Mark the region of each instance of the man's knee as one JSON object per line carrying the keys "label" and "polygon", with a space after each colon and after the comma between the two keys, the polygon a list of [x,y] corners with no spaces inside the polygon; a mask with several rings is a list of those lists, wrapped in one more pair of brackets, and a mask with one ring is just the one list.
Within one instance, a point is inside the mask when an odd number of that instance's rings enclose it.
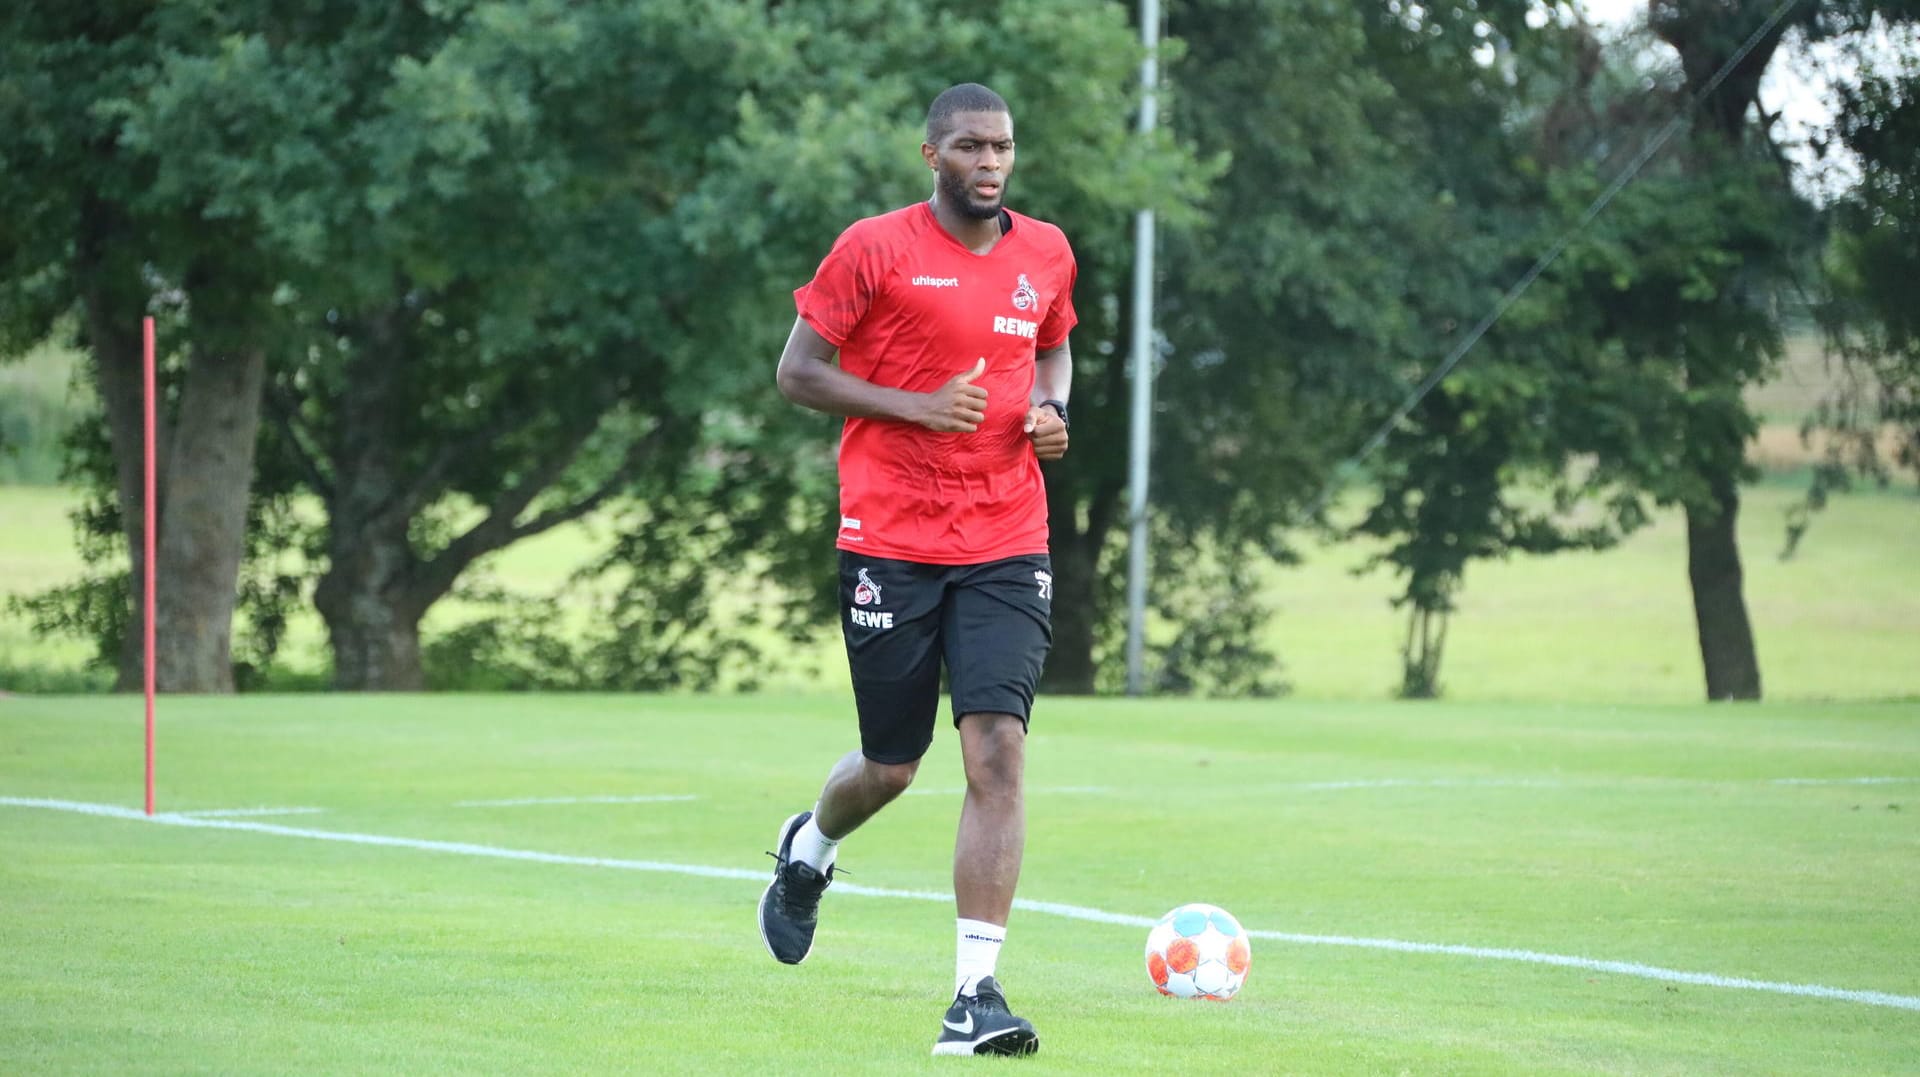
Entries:
{"label": "man's knee", "polygon": [[919,767],[919,760],[903,763],[879,763],[869,759],[864,761],[867,781],[872,789],[889,801],[903,793],[912,783]]}
{"label": "man's knee", "polygon": [[1022,778],[1024,767],[1025,726],[1016,716],[1001,714],[970,714],[963,717],[963,760],[969,786],[984,792],[1002,794],[1017,792]]}

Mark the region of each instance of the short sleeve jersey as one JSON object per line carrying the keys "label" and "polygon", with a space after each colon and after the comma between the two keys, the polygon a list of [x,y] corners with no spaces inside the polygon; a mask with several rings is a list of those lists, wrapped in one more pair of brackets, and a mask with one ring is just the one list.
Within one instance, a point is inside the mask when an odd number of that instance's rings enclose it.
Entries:
{"label": "short sleeve jersey", "polygon": [[1012,224],[987,254],[975,254],[942,228],[928,203],[921,203],[855,223],[841,235],[811,281],[794,292],[799,315],[837,349],[842,368],[874,384],[918,392],[934,391],[984,358],[986,369],[973,383],[987,390],[986,421],[973,433],[940,433],[912,423],[857,417],[846,419],[839,449],[841,522],[837,547],[867,555],[935,564],[972,564],[1048,551],[1046,488],[1023,425],[1034,383],[1036,352],[1060,346],[1077,320],[1071,300],[1077,269],[1068,241],[1057,226],[1009,211],[1002,219]]}

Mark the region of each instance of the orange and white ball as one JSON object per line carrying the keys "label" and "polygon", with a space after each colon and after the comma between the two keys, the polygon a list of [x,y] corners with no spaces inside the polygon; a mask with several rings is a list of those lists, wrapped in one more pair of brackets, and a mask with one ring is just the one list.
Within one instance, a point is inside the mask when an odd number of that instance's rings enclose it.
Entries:
{"label": "orange and white ball", "polygon": [[1190,903],[1174,909],[1159,920],[1149,932],[1145,954],[1148,975],[1160,993],[1176,997],[1227,1001],[1243,987],[1250,968],[1251,956],[1248,935],[1235,918],[1220,907],[1202,903]]}

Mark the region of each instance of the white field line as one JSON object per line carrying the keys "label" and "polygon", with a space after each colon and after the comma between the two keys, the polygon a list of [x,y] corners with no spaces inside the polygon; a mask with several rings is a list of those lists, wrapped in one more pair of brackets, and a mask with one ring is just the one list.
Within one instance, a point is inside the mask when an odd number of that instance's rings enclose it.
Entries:
{"label": "white field line", "polygon": [[1749,786],[1755,784],[1778,786],[1858,786],[1920,783],[1920,777],[1857,777],[1756,779],[1746,780],[1662,778],[1504,779],[1408,779],[1396,778],[1277,782],[1260,783],[1236,788],[1247,792],[1368,790],[1375,789],[1491,789],[1504,788],[1527,789],[1574,789],[1641,788],[1665,786]]}
{"label": "white field line", "polygon": [[1263,790],[1280,790],[1285,789],[1315,791],[1324,790],[1378,789],[1399,788],[1563,788],[1568,783],[1552,779],[1352,779],[1336,780],[1288,782],[1263,784],[1258,787]]}
{"label": "white field line", "polygon": [[[768,879],[767,871],[560,854],[465,843],[296,828],[274,824],[160,814],[149,818],[138,810],[117,806],[47,799],[0,797],[0,806],[44,809],[173,826],[242,831],[276,836],[516,861],[757,881]],[[1768,981],[1670,969],[1642,964],[1512,949],[1415,942],[1391,939],[1316,935],[1249,929],[1251,937],[1305,945],[1325,945],[1536,964],[1677,983],[1807,997],[1920,1012],[1920,997],[1821,985]],[[1084,921],[1137,928],[1149,928],[1156,919],[1067,904],[1016,898],[1015,908]],[[889,889],[837,882],[835,891],[860,896],[950,902],[953,896],[945,892]]]}
{"label": "white field line", "polygon": [[1773,779],[1770,784],[1781,785],[1870,785],[1920,783],[1920,777],[1852,777],[1848,778],[1789,778]]}
{"label": "white field line", "polygon": [[249,817],[318,814],[324,813],[327,809],[316,807],[256,807],[252,808],[214,809],[173,812],[168,814],[192,818]]}
{"label": "white field line", "polygon": [[595,796],[526,798],[491,800],[475,800],[456,802],[454,807],[508,807],[554,805],[607,804],[630,804],[690,801],[698,799],[696,795],[639,795],[621,796],[617,795]]}
{"label": "white field line", "polygon": [[[1838,777],[1834,778],[1785,778],[1744,781],[1647,778],[1515,779],[1441,778],[1371,778],[1264,782],[1245,785],[1213,786],[1217,791],[1258,792],[1332,792],[1358,790],[1415,789],[1553,789],[1639,787],[1655,785],[1714,786],[1760,784],[1788,786],[1920,784],[1920,777]],[[1028,787],[1028,794],[1119,794],[1122,790],[1103,786]],[[904,793],[909,796],[956,795],[966,792],[964,787],[912,788]]]}

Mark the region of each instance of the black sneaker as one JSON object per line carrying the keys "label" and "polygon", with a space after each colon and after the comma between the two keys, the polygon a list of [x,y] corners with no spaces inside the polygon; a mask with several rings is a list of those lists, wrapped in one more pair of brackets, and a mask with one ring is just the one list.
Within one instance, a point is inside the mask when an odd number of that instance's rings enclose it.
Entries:
{"label": "black sneaker", "polygon": [[804,811],[786,820],[777,837],[777,852],[769,853],[776,861],[773,879],[764,892],[759,905],[759,926],[765,944],[775,959],[788,964],[798,964],[810,954],[817,922],[817,911],[821,895],[831,882],[835,870],[831,865],[824,874],[807,864],[789,859],[794,834],[812,815],[811,811]]}
{"label": "black sneaker", "polygon": [[1038,1035],[1029,1021],[1011,1014],[997,982],[990,976],[979,980],[974,995],[956,995],[943,1020],[942,1032],[933,1049],[933,1055],[1029,1055],[1037,1052],[1039,1044]]}

